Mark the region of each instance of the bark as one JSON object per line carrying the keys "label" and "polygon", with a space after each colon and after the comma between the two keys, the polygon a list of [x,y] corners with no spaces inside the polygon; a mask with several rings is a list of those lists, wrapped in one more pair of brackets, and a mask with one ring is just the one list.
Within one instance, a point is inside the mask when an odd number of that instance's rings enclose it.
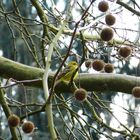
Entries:
{"label": "bark", "polygon": [[[81,73],[83,74],[79,74],[79,75],[75,81],[75,84],[87,90],[88,91],[110,91],[121,92],[131,94],[131,91],[134,86],[136,86],[140,85],[140,79],[139,77],[121,74],[111,74],[105,73],[97,74]],[[19,81],[23,82],[25,86],[31,86],[35,87],[42,88],[42,78],[44,70],[42,69],[37,68],[29,66],[16,62],[13,61],[3,57],[0,57],[0,76],[7,79],[12,78]],[[62,82],[58,84],[56,88],[56,92],[70,92],[70,87],[66,84]],[[52,73],[50,73],[49,78],[49,86],[51,86],[51,82],[54,74]]]}

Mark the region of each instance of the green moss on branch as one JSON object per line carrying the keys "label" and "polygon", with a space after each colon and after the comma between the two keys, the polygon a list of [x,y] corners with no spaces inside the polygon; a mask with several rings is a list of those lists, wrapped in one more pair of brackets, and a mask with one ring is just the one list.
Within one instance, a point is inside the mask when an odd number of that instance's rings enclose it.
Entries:
{"label": "green moss on branch", "polygon": [[[75,83],[78,87],[80,81],[80,83],[81,87],[86,89],[88,91],[108,91],[121,92],[128,93],[130,94],[133,87],[137,85],[137,86],[140,85],[140,79],[139,77],[119,74],[107,74],[103,73],[99,74],[95,74],[83,73],[85,74],[80,74],[80,78],[79,76],[75,81]],[[12,78],[17,80],[19,81],[28,80],[30,81],[24,82],[25,85],[30,86],[42,88],[42,79],[44,71],[45,70],[29,66],[16,62],[13,61],[3,57],[0,57],[0,76],[7,79]],[[70,92],[70,88],[67,84],[63,83],[59,83],[56,88],[56,91],[59,92]],[[50,73],[49,78],[49,88],[54,74],[52,73]],[[38,79],[37,81],[35,80],[34,82],[34,79]]]}

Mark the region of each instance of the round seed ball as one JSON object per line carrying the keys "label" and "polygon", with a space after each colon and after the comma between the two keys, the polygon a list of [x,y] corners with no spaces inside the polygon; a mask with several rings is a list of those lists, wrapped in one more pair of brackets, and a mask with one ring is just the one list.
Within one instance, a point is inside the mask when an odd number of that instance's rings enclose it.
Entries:
{"label": "round seed ball", "polygon": [[132,94],[135,96],[133,97],[140,98],[140,86],[137,86],[132,89]]}
{"label": "round seed ball", "polygon": [[34,128],[35,127],[33,122],[29,121],[25,122],[24,122],[22,126],[22,129],[24,133],[29,133],[33,132]]}
{"label": "round seed ball", "polygon": [[76,100],[83,102],[87,97],[87,91],[85,89],[81,88],[80,88],[76,90],[75,89],[74,95]]}
{"label": "round seed ball", "polygon": [[108,63],[106,65],[105,63],[104,70],[106,73],[112,73],[114,69],[114,66],[112,64]]}
{"label": "round seed ball", "polygon": [[100,36],[102,40],[106,41],[110,41],[113,37],[114,33],[112,29],[107,27],[103,29],[102,30]]}
{"label": "round seed ball", "polygon": [[122,58],[127,58],[132,52],[132,51],[131,47],[127,46],[125,47],[121,47],[118,52],[120,56],[124,57]]}
{"label": "round seed ball", "polygon": [[101,71],[102,70],[104,66],[104,62],[101,60],[97,60],[99,59],[95,60],[92,62],[92,66],[94,70],[99,71]]}
{"label": "round seed ball", "polygon": [[85,63],[85,65],[87,68],[91,68],[92,60],[86,60]]}
{"label": "round seed ball", "polygon": [[116,18],[111,14],[109,14],[105,16],[105,21],[107,25],[111,26],[115,24],[116,20]]}
{"label": "round seed ball", "polygon": [[109,8],[108,2],[104,1],[100,1],[102,2],[99,2],[98,7],[98,9],[102,12],[106,12]]}
{"label": "round seed ball", "polygon": [[17,115],[13,114],[8,117],[8,122],[9,126],[14,127],[18,126],[20,122],[20,119]]}

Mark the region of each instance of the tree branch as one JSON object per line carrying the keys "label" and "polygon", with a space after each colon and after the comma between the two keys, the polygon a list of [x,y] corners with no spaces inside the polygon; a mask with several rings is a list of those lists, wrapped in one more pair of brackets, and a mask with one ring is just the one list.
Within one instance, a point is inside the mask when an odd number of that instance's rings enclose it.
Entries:
{"label": "tree branch", "polygon": [[[6,100],[4,96],[4,92],[1,88],[0,93],[0,104],[8,120],[9,115],[10,117],[11,111],[7,104]],[[12,138],[12,140],[18,140],[18,132],[17,134],[16,128],[12,127],[9,127],[11,132]]]}
{"label": "tree branch", "polygon": [[118,2],[115,2],[128,10],[138,16],[140,16],[140,12],[134,9],[127,4],[126,4],[123,2],[119,0],[116,1]]}
{"label": "tree branch", "polygon": [[[137,85],[137,86],[140,85],[140,79],[139,77],[121,74],[110,74],[106,73],[96,74],[83,73],[75,80],[75,84],[78,86],[80,81],[80,85],[83,89],[84,88],[89,91],[107,91],[122,92],[130,94],[133,87]],[[3,57],[0,57],[0,73],[1,77],[8,79],[11,78],[22,81],[25,85],[30,86],[42,88],[42,79],[44,71],[45,70],[29,66],[15,62]],[[70,87],[66,84],[62,82],[63,83],[59,83],[56,87],[56,92],[70,92]],[[49,88],[51,85],[51,83],[54,73],[50,73],[49,76]],[[34,79],[38,79],[38,81],[36,80],[32,80]],[[28,80],[24,82],[23,81],[23,80]],[[28,81],[31,80],[31,82]]]}
{"label": "tree branch", "polygon": [[13,61],[3,57],[0,57],[0,76],[6,79],[8,79],[13,78],[13,79],[21,81],[22,80],[27,80],[40,79],[40,80],[33,82],[25,82],[25,85],[28,84],[26,85],[40,87],[42,86],[41,82],[44,70],[42,69],[37,68],[29,66]]}

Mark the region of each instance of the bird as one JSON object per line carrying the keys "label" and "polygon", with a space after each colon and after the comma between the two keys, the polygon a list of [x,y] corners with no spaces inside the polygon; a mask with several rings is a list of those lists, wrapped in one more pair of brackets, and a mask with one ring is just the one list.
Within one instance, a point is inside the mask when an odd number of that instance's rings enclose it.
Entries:
{"label": "bird", "polygon": [[66,82],[70,82],[70,81],[73,75],[73,81],[78,75],[78,69],[77,71],[75,70],[79,68],[78,67],[78,65],[76,61],[70,61],[67,66],[63,69],[61,73],[58,75],[57,80]]}

